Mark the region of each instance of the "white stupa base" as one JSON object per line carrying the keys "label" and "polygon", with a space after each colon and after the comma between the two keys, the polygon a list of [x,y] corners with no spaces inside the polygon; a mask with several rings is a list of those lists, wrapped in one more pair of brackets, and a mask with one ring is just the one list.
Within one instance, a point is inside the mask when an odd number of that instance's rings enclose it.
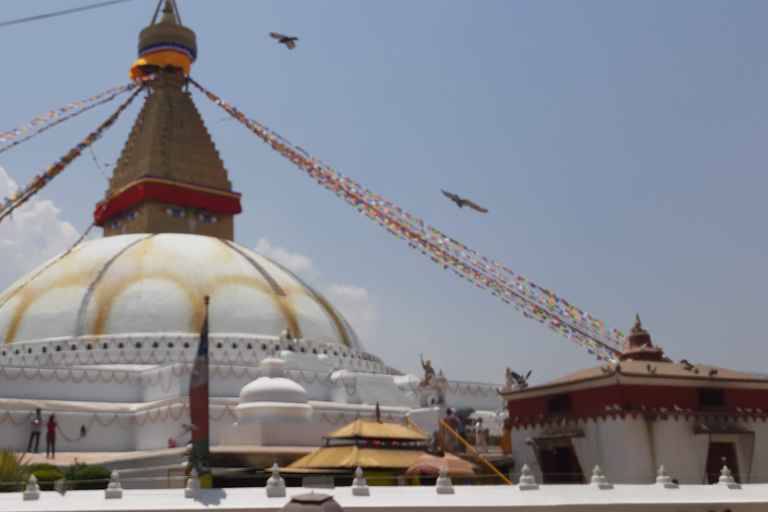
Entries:
{"label": "white stupa base", "polygon": [[286,446],[321,446],[324,442],[323,437],[328,431],[328,425],[319,423],[300,423],[281,421],[257,421],[257,422],[227,426],[223,426],[221,432],[221,445],[228,445]]}
{"label": "white stupa base", "polygon": [[312,406],[304,403],[254,402],[255,403],[242,403],[236,406],[235,411],[238,418],[238,423],[242,425],[250,423],[270,421],[268,422],[280,421],[298,423],[310,423],[313,410]]}

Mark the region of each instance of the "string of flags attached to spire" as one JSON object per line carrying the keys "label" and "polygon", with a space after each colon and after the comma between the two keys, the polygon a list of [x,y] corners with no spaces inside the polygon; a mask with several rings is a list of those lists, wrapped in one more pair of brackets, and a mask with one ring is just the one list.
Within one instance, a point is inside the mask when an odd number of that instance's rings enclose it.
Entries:
{"label": "string of flags attached to spire", "polygon": [[19,125],[11,130],[0,132],[0,143],[4,143],[36,128],[33,133],[0,148],[1,153],[35,136],[51,127],[104,103],[110,101],[119,95],[132,90],[147,80],[140,80],[109,89],[88,99],[76,101],[48,112],[26,123]]}
{"label": "string of flags attached to spire", "polygon": [[252,119],[248,118],[237,109],[189,78],[189,82],[197,88],[207,97],[252,131],[271,147],[322,185],[397,238],[406,241],[411,248],[428,257],[442,268],[450,271],[522,312],[525,317],[535,320],[584,348],[600,360],[615,360],[625,351],[627,339],[624,334],[562,298],[452,238],[326,165],[304,150]]}
{"label": "string of flags attached to spire", "polygon": [[27,186],[19,189],[8,197],[4,198],[0,202],[0,222],[42,189],[54,178],[59,174],[70,164],[81,155],[83,150],[102,137],[103,133],[112,126],[120,115],[144,88],[144,83],[140,81],[136,90],[111,116],[69,151],[52,164],[48,166],[44,172],[35,176]]}

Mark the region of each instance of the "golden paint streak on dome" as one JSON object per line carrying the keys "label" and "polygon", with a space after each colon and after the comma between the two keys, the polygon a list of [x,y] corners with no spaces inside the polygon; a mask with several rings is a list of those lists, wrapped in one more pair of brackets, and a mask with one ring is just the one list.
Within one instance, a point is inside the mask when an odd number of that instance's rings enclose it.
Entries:
{"label": "golden paint streak on dome", "polygon": [[[38,298],[39,287],[35,286],[34,282],[26,282],[0,296],[3,302],[7,297],[17,296],[21,299],[15,308],[14,313],[8,328],[4,342],[6,344],[12,344],[17,333],[20,322],[26,311]],[[66,273],[64,276],[51,285],[46,286],[47,289],[63,288],[83,284],[75,281],[77,275]],[[77,247],[70,252],[66,257],[70,258],[82,250],[88,244],[84,244]],[[53,266],[66,265],[68,260],[61,260],[56,262]],[[3,305],[8,307],[8,302]],[[46,275],[43,271],[41,276]]]}
{"label": "golden paint streak on dome", "polygon": [[[347,331],[347,327],[341,319],[337,311],[329,301],[324,296],[302,281],[298,276],[293,276],[301,286],[297,286],[293,285],[286,288],[286,293],[294,288],[301,291],[305,295],[314,300],[322,307],[326,314],[333,323],[340,337],[343,344],[348,347],[353,347]],[[277,262],[270,262],[290,275],[294,275],[291,272]]]}
{"label": "golden paint streak on dome", "polygon": [[[287,296],[291,296],[294,294],[305,296],[314,301],[321,307],[335,327],[344,345],[349,347],[353,346],[350,341],[348,336],[346,327],[340,318],[338,313],[329,301],[325,297],[308,286],[296,277],[301,285],[282,285]],[[295,335],[300,338],[300,333]],[[288,272],[282,266],[279,267]],[[297,333],[300,331],[292,331]]]}
{"label": "golden paint streak on dome", "polygon": [[[205,284],[211,290],[211,294],[215,293],[216,288],[233,284],[248,286],[261,292],[266,296],[271,298],[283,315],[288,326],[297,338],[301,338],[301,332],[296,314],[295,308],[289,293],[282,297],[275,294],[271,285],[257,277],[244,277],[239,274],[234,274],[230,276],[221,276],[216,278],[214,282],[209,282]],[[308,295],[304,292],[303,295]]]}
{"label": "golden paint streak on dome", "polygon": [[319,293],[313,293],[314,297],[319,303],[321,305],[336,327],[344,345],[350,347],[352,346],[348,337],[346,327],[340,318],[336,310],[324,296]]}
{"label": "golden paint streak on dome", "polygon": [[[184,282],[183,277],[162,271],[148,273],[143,272],[138,276],[134,275],[124,277],[118,281],[102,285],[97,288],[98,300],[96,301],[97,307],[96,319],[90,334],[98,336],[103,335],[115,301],[120,298],[123,292],[131,286],[146,280],[161,280],[170,282],[176,285],[186,296],[193,314],[192,326],[201,325],[204,314],[202,302],[204,295],[196,292]],[[195,329],[191,326],[190,330]]]}
{"label": "golden paint streak on dome", "polygon": [[[6,334],[5,344],[10,344],[14,341],[21,322],[27,310],[39,300],[45,296],[45,294],[38,294],[39,290],[34,288],[26,287],[23,290],[19,291],[20,301],[15,309]],[[75,286],[87,288],[90,282],[90,276],[81,274],[66,274],[53,283],[46,286],[46,291],[49,291],[61,288],[66,288]]]}

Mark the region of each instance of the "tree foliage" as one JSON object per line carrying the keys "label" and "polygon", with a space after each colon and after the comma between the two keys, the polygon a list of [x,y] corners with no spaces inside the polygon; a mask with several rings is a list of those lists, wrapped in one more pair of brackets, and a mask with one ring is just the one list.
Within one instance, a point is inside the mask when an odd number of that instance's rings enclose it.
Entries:
{"label": "tree foliage", "polygon": [[24,453],[17,453],[9,449],[0,452],[0,492],[13,492],[20,489],[27,471],[28,465]]}

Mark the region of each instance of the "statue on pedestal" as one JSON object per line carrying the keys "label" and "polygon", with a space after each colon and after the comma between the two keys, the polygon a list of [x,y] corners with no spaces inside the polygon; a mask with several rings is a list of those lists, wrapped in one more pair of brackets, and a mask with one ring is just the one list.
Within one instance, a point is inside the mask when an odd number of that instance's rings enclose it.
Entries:
{"label": "statue on pedestal", "polygon": [[447,387],[447,380],[443,373],[442,368],[437,375],[429,360],[424,360],[423,355],[420,355],[422,367],[425,373],[419,385],[420,406],[441,405],[445,403],[445,390]]}
{"label": "statue on pedestal", "polygon": [[420,354],[422,368],[424,369],[425,374],[423,378],[420,383],[420,386],[424,387],[424,386],[428,385],[435,376],[436,375],[434,370],[429,359],[425,361],[422,354]]}

